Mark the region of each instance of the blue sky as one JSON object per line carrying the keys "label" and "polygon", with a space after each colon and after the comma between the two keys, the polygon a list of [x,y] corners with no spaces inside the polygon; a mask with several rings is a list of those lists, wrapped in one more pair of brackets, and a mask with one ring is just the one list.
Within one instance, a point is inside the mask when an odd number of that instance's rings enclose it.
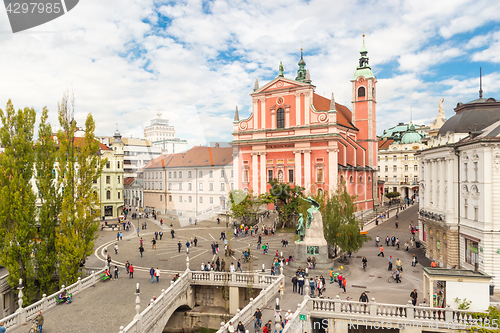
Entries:
{"label": "blue sky", "polygon": [[124,136],[143,137],[143,127],[160,111],[176,128],[178,137],[188,140],[190,145],[231,140],[232,120],[236,104],[243,118],[249,115],[254,82],[257,78],[261,86],[277,76],[279,62],[283,60],[286,78],[295,78],[302,44],[304,57],[317,93],[329,97],[334,91],[336,101],[350,107],[351,79],[357,65],[364,26],[366,30],[366,45],[372,68],[378,79],[377,133],[400,122],[409,121],[411,106],[414,122],[429,124],[437,115],[439,99],[444,97],[445,114],[449,119],[454,113],[453,108],[457,103],[470,101],[478,97],[479,67],[483,68],[483,88],[485,97],[500,98],[500,85],[496,82],[500,77],[500,3],[496,1],[441,0],[399,1],[256,0],[182,1],[124,0],[118,6],[112,2],[87,0],[79,3],[74,9],[58,19],[22,33],[11,34],[6,12],[0,9],[0,109],[11,97],[16,107],[33,106],[38,112],[46,105],[51,112],[51,123],[56,125],[57,104],[65,91],[73,91],[76,101],[77,121],[82,124],[86,113],[91,112],[97,121],[97,135],[112,135],[117,123]]}

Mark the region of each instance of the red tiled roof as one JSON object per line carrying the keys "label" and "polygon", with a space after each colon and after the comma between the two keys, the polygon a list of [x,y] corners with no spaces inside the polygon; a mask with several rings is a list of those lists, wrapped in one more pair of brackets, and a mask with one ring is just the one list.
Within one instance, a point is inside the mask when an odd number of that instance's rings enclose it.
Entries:
{"label": "red tiled roof", "polygon": [[214,166],[220,166],[232,164],[233,159],[232,156],[233,147],[219,147],[215,148],[211,147],[196,146],[184,153],[180,153],[163,155],[150,161],[149,164],[143,169],[174,167],[191,167]]}
{"label": "red tiled roof", "polygon": [[[75,145],[79,145],[83,142],[84,138],[82,137],[74,137],[74,141]],[[112,150],[104,144],[100,142],[99,141],[99,146],[100,150]],[[51,138],[57,137],[57,134],[52,134]],[[57,144],[59,145],[60,143],[59,138],[57,138]],[[94,140],[97,141],[99,140]]]}
{"label": "red tiled roof", "polygon": [[382,140],[378,141],[378,149],[386,149],[395,141],[392,139],[388,139],[390,140]]}
{"label": "red tiled roof", "polygon": [[[350,128],[355,129],[351,122],[352,122],[352,112],[345,106],[335,102],[335,106],[337,111],[337,123]],[[313,102],[314,108],[318,111],[329,111],[330,109],[331,100],[315,93],[313,97]]]}
{"label": "red tiled roof", "polygon": [[133,183],[132,182],[136,179],[133,177],[127,177],[123,180],[123,184],[125,185],[129,185]]}

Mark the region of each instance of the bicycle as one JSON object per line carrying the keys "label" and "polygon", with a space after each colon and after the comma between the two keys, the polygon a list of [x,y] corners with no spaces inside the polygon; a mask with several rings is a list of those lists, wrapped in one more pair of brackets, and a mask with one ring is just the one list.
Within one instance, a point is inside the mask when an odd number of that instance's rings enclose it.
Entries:
{"label": "bicycle", "polygon": [[35,333],[39,332],[37,320],[35,319],[31,321],[33,322],[31,323],[33,323],[31,328],[30,329],[28,333]]}
{"label": "bicycle", "polygon": [[[395,277],[392,275],[388,278],[388,282],[390,283],[397,282]],[[400,276],[399,281],[399,283],[402,283],[401,278]]]}
{"label": "bicycle", "polygon": [[363,262],[363,268],[366,273],[367,263],[365,262]]}

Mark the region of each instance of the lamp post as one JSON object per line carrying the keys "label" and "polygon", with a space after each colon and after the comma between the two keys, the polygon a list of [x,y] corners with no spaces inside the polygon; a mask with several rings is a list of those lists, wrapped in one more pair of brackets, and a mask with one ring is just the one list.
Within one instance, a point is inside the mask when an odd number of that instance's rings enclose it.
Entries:
{"label": "lamp post", "polygon": [[228,228],[229,220],[229,213],[226,213],[226,228]]}
{"label": "lamp post", "polygon": [[16,311],[20,312],[22,310],[23,300],[23,293],[22,291],[24,288],[22,284],[22,278],[20,278],[19,281],[19,286],[17,288],[19,291],[18,297],[18,301],[19,309]]}
{"label": "lamp post", "polygon": [[135,308],[136,310],[136,314],[134,318],[135,319],[140,319],[140,312],[139,314],[140,308],[140,290],[139,283],[137,283],[136,286],[136,293],[135,291],[136,297],[136,301],[135,299],[136,304]]}

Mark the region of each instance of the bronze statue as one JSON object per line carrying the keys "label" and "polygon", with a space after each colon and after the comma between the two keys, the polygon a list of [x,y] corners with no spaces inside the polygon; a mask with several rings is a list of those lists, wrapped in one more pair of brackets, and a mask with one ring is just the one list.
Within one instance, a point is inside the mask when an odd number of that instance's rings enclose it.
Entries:
{"label": "bronze statue", "polygon": [[311,205],[311,206],[307,211],[307,225],[306,227],[308,230],[313,219],[313,213],[315,212],[319,212],[319,207],[320,207],[319,203],[310,197],[306,198],[308,199],[301,198],[305,201],[309,202]]}

